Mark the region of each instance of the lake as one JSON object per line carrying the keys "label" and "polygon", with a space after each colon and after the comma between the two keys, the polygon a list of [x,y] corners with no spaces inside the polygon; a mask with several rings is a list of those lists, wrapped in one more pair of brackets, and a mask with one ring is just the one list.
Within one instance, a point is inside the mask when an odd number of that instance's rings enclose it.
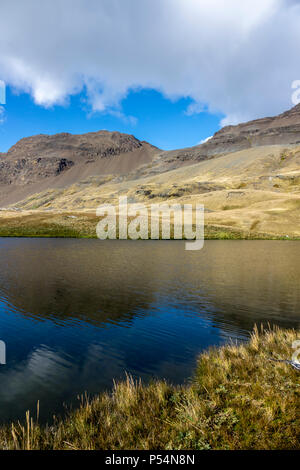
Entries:
{"label": "lake", "polygon": [[78,406],[78,396],[86,392],[91,396],[99,391],[112,389],[114,380],[124,379],[126,372],[147,381],[156,378],[164,378],[173,383],[185,383],[193,373],[197,356],[205,349],[232,341],[245,341],[256,323],[300,328],[300,243],[291,241],[206,241],[202,251],[184,251],[184,241],[114,241],[59,239],[0,239],[0,339],[6,343],[6,365],[0,365],[0,420],[23,419],[28,408],[35,416],[36,404],[40,400],[40,421],[51,421],[53,414],[63,414],[66,406]]}

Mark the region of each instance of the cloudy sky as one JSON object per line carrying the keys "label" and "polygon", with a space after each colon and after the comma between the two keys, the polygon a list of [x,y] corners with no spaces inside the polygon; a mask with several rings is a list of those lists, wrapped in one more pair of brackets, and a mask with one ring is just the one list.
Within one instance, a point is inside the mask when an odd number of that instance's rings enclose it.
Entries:
{"label": "cloudy sky", "polygon": [[53,133],[62,131],[85,132],[103,128],[132,133],[163,148],[172,148],[194,145],[209,136],[223,125],[278,113],[291,107],[292,82],[300,79],[299,49],[300,43],[300,0],[55,0],[0,0],[1,23],[0,34],[0,80],[4,80],[7,86],[7,103],[0,108],[0,151],[4,151],[21,137],[42,132]]}

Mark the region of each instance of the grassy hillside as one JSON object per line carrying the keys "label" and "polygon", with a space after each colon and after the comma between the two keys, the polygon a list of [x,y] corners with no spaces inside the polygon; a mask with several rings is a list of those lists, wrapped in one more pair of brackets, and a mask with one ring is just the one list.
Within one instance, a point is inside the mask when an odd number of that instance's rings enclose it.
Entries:
{"label": "grassy hillside", "polygon": [[[300,238],[300,146],[281,146],[277,145],[253,148],[217,157],[194,164],[182,165],[176,170],[164,171],[165,160],[158,159],[126,175],[121,176],[111,175],[89,177],[64,188],[48,189],[24,199],[14,205],[18,212],[0,211],[0,236],[12,234],[51,236],[67,236],[72,233],[76,236],[95,236],[95,224],[91,226],[92,215],[100,204],[109,203],[118,204],[118,197],[127,195],[129,203],[141,202],[147,206],[160,202],[204,204],[206,211],[205,217],[207,233],[211,233],[213,238],[223,238],[225,233],[228,238]],[[65,214],[76,216],[79,212],[77,219],[66,218]]]}
{"label": "grassy hillside", "polygon": [[300,449],[300,418],[299,414],[300,396],[299,372],[287,365],[269,361],[269,357],[290,358],[292,354],[292,342],[300,336],[296,332],[276,329],[259,333],[255,330],[249,342],[239,346],[232,344],[208,351],[200,356],[194,376],[187,386],[176,387],[161,381],[145,385],[128,377],[126,382],[115,384],[112,393],[100,395],[91,400],[83,397],[79,409],[70,413],[64,420],[56,420],[53,426],[41,426],[27,414],[26,424],[14,423],[0,428],[0,448],[5,449],[185,449]]}
{"label": "grassy hillside", "polygon": [[[62,211],[49,213],[41,211],[23,211],[19,213],[8,211],[0,213],[0,237],[16,237],[83,238],[97,238],[96,228],[100,218],[96,216],[94,212],[85,211],[83,212]],[[237,226],[234,224],[225,225],[218,221],[215,223],[210,223],[206,221],[204,233],[206,240],[213,239],[229,240],[256,239],[270,239],[296,240],[300,239],[300,233],[298,236],[298,231],[290,233],[288,237],[279,231],[275,232],[259,231],[255,221],[250,229]],[[174,231],[171,219],[170,239],[173,239]],[[149,240],[151,237],[149,221]],[[129,224],[131,219],[127,219]]]}

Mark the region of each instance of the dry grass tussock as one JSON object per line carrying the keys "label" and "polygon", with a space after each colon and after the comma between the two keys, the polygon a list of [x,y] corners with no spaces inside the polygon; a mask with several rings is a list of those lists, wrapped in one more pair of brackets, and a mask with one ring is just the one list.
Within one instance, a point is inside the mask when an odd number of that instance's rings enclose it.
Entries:
{"label": "dry grass tussock", "polygon": [[300,425],[299,401],[300,395],[299,372],[286,364],[269,361],[269,357],[290,359],[293,351],[292,344],[300,336],[296,331],[277,329],[262,331],[254,330],[249,342],[241,345],[230,344],[224,347],[212,349],[200,356],[194,376],[188,386],[176,387],[159,380],[146,386],[128,376],[126,381],[115,384],[112,393],[103,393],[92,399],[82,398],[80,407],[61,420],[56,420],[52,426],[42,426],[27,414],[25,424],[14,423],[0,429],[0,448],[5,449],[300,449]]}

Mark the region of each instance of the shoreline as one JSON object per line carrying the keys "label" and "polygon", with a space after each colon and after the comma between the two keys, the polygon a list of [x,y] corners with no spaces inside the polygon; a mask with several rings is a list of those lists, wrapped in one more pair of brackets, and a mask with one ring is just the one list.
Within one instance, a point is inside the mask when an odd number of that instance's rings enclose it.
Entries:
{"label": "shoreline", "polygon": [[[58,212],[34,211],[0,211],[0,237],[58,238],[80,238],[97,239],[96,229],[98,222],[102,219],[93,211],[74,211],[62,210]],[[286,233],[269,231],[267,232],[257,230],[257,227],[245,229],[224,224],[214,224],[206,221],[204,228],[204,240],[300,240],[300,234],[298,230],[294,230]],[[174,240],[174,227],[171,221],[170,231],[171,235],[169,240]],[[160,228],[160,236],[159,240],[163,240]],[[149,237],[145,240],[151,240],[150,230]],[[184,236],[182,240],[187,240]]]}
{"label": "shoreline", "polygon": [[292,344],[299,336],[299,331],[275,328],[271,330],[254,330],[248,342],[237,345],[232,343],[216,348],[212,348],[200,355],[194,375],[186,385],[175,386],[160,380],[144,385],[128,376],[126,381],[114,384],[112,392],[99,394],[94,399],[82,398],[79,408],[70,412],[65,418],[55,420],[52,426],[42,426],[27,413],[25,423],[8,423],[0,428],[0,449],[45,450],[95,450],[177,450],[240,449],[300,449],[300,428],[299,405],[300,401],[299,372],[286,364],[268,360],[272,358],[290,359],[293,352]]}
{"label": "shoreline", "polygon": [[[94,216],[87,216],[84,221],[80,220],[77,227],[76,222],[67,220],[60,220],[59,223],[52,222],[48,220],[41,223],[22,221],[19,220],[12,223],[5,223],[0,219],[0,238],[59,238],[82,239],[98,239],[96,232],[96,227],[99,220]],[[231,230],[227,227],[216,226],[212,225],[205,225],[204,234],[204,240],[282,240],[293,241],[300,240],[300,236],[288,236],[280,234],[242,232],[241,230]],[[169,239],[164,238],[160,235],[159,240],[174,240],[173,232],[173,228],[171,225],[171,235]],[[148,238],[144,241],[152,240],[150,232]],[[189,241],[183,235],[182,241]],[[118,232],[116,240],[119,240]],[[66,218],[71,216],[62,216]],[[131,240],[128,236],[127,240]]]}
{"label": "shoreline", "polygon": [[[72,231],[58,231],[54,233],[50,231],[45,233],[42,231],[27,231],[29,232],[20,231],[0,230],[0,238],[16,238],[49,239],[82,239],[99,240],[99,238],[95,235],[72,233]],[[229,232],[218,232],[213,235],[204,236],[204,241],[218,240],[255,241],[300,241],[300,237],[271,236],[241,236],[233,234]],[[132,240],[131,238],[123,239],[117,237],[115,241],[125,240],[130,241],[180,241],[194,241],[184,237],[180,240],[171,237],[167,239],[161,237],[155,240],[150,238],[144,239]]]}

